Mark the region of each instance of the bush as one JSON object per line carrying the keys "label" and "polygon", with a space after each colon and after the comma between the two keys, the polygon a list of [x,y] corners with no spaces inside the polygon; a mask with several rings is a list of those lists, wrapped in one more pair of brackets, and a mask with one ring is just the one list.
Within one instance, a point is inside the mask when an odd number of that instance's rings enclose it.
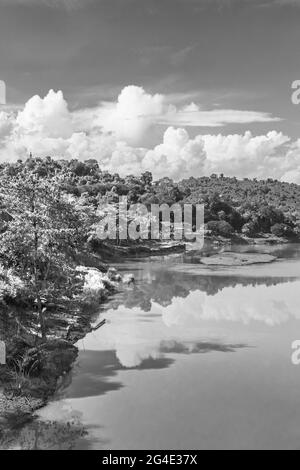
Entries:
{"label": "bush", "polygon": [[260,228],[261,231],[264,232],[268,233],[273,225],[282,224],[284,223],[284,215],[281,211],[270,206],[266,206],[261,208],[258,212],[258,216]]}
{"label": "bush", "polygon": [[232,212],[228,215],[227,220],[227,221],[236,231],[240,231],[242,227],[244,222],[243,218],[236,210],[232,210]]}
{"label": "bush", "polygon": [[257,235],[259,231],[259,229],[258,224],[254,221],[250,221],[245,224],[244,224],[242,228],[242,232],[245,236],[249,237],[253,237]]}
{"label": "bush", "polygon": [[275,223],[271,228],[271,233],[276,236],[279,237],[290,237],[294,235],[294,233],[292,229],[289,225],[282,223]]}
{"label": "bush", "polygon": [[212,232],[213,235],[219,235],[228,238],[233,234],[234,230],[233,228],[228,222],[224,221],[211,221],[207,223],[207,229]]}

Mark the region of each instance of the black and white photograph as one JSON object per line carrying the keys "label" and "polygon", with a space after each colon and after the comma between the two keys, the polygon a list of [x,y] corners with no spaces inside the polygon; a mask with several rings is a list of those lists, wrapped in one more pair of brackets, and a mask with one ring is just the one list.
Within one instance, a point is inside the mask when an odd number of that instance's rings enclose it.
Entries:
{"label": "black and white photograph", "polygon": [[0,456],[2,451],[97,451],[97,464],[134,468],[141,464],[200,466],[200,451],[214,450],[300,450],[300,0],[0,0]]}

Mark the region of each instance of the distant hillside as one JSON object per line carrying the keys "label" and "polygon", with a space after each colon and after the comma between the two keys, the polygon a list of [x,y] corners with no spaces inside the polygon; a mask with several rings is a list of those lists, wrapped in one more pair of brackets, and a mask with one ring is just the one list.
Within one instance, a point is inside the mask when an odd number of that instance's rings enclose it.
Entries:
{"label": "distant hillside", "polygon": [[223,201],[230,201],[233,206],[238,207],[245,204],[247,202],[254,206],[260,207],[265,204],[272,205],[278,209],[290,214],[300,214],[300,185],[287,183],[271,179],[263,180],[260,181],[247,179],[239,180],[236,178],[213,175],[210,177],[190,178],[177,183],[180,190],[185,193],[190,191],[190,194],[184,200],[191,202],[205,201],[208,198],[212,197],[216,192]]}
{"label": "distant hillside", "polygon": [[205,203],[205,221],[207,225],[207,230],[214,234],[230,237],[234,233],[241,233],[249,237],[253,237],[268,233],[279,236],[292,237],[299,234],[300,228],[300,185],[285,183],[270,179],[263,181],[245,179],[239,180],[233,177],[228,177],[213,175],[209,177],[191,178],[176,182],[167,177],[154,182],[151,173],[147,171],[139,176],[129,175],[121,178],[116,172],[112,174],[106,171],[102,171],[97,161],[92,159],[83,162],[78,160],[54,160],[49,157],[44,159],[38,158],[29,158],[25,162],[9,163],[0,164],[0,186],[2,176],[7,175],[13,176],[24,171],[35,174],[41,178],[45,178],[56,175],[63,176],[63,189],[77,197],[84,198],[87,204],[95,208],[103,198],[110,203],[117,203],[120,196],[126,195],[129,203],[159,204],[188,203]]}

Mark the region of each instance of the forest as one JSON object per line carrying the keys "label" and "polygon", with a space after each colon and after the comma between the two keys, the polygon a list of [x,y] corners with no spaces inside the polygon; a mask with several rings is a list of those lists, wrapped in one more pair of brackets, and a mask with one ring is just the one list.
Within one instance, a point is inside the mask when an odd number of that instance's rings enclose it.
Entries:
{"label": "forest", "polygon": [[[25,162],[7,163],[0,164],[0,187],[12,185],[16,179],[22,180],[24,175],[34,177],[37,181],[44,182],[51,186],[54,182],[65,195],[70,195],[69,200],[77,206],[77,214],[91,219],[85,221],[86,236],[90,229],[87,225],[95,223],[95,209],[104,201],[111,204],[117,203],[120,196],[127,196],[128,204],[142,203],[146,205],[184,203],[198,204],[203,203],[205,208],[206,233],[230,238],[233,234],[242,234],[249,237],[257,237],[267,234],[290,238],[298,235],[300,223],[299,203],[300,199],[300,186],[269,179],[260,181],[247,179],[239,180],[237,178],[214,174],[208,177],[190,178],[175,182],[167,176],[155,182],[150,172],[145,172],[139,176],[129,175],[123,178],[116,173],[102,171],[97,161],[92,159],[84,161],[74,160],[55,160],[49,157],[43,159],[30,157]],[[7,217],[4,199],[0,200],[2,215],[2,225]]]}

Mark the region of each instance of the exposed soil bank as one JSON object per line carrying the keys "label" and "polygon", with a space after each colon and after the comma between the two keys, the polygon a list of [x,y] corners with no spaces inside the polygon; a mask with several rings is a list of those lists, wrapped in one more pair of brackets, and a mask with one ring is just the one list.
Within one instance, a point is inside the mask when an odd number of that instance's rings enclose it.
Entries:
{"label": "exposed soil bank", "polygon": [[[126,245],[118,245],[106,243],[101,243],[101,254],[109,261],[117,259],[125,259],[129,257],[133,257],[158,256],[166,255],[176,253],[181,253],[185,251],[186,245],[184,241],[168,241],[164,242],[145,240],[146,241],[133,242]],[[95,251],[97,252],[97,247],[94,246]]]}

